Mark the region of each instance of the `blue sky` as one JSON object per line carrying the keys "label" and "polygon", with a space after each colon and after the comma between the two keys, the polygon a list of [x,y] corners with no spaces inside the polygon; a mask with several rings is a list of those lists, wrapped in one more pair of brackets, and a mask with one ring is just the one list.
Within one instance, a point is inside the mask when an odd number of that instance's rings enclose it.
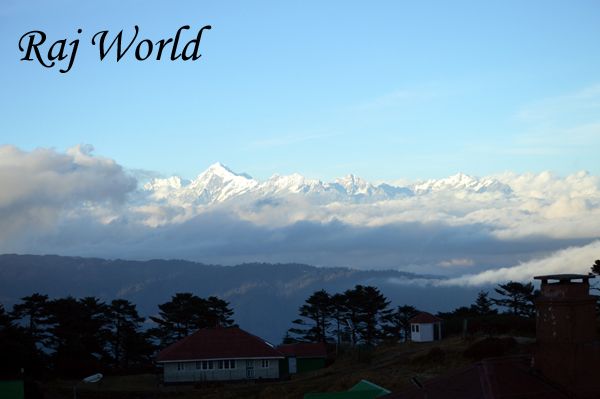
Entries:
{"label": "blue sky", "polygon": [[[110,157],[126,167],[192,177],[217,160],[259,178],[295,172],[326,180],[351,172],[372,180],[440,178],[460,171],[481,176],[508,170],[521,173],[548,170],[564,175],[583,169],[599,175],[600,118],[600,4],[596,1],[409,2],[403,1],[376,2],[322,1],[269,2],[37,1],[4,0],[0,6],[0,56],[2,60],[0,107],[0,144],[12,144],[26,150],[42,146],[62,150],[80,143],[92,144],[99,155]],[[112,36],[122,29],[130,36],[136,23],[142,37],[157,40],[170,37],[185,23],[196,29],[211,24],[201,43],[202,58],[198,62],[144,61],[99,61],[97,49],[88,42],[94,33],[107,28]],[[49,40],[74,39],[78,28],[84,29],[75,64],[68,74],[19,61],[18,38],[28,30],[44,30]]]}

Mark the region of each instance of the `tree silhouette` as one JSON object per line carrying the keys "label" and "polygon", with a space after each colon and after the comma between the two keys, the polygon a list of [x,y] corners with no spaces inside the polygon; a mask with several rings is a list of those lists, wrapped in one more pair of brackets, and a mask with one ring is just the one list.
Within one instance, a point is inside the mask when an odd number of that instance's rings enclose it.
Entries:
{"label": "tree silhouette", "polygon": [[387,322],[392,311],[389,308],[390,301],[376,287],[370,286],[363,287],[359,285],[355,289],[360,290],[362,298],[359,304],[360,313],[359,320],[358,329],[366,345],[370,346],[374,344],[380,339],[384,337],[383,328]]}
{"label": "tree silhouette", "polygon": [[151,316],[150,319],[156,323],[158,327],[151,330],[151,334],[155,337],[159,339],[161,347],[169,345],[179,340],[197,330],[203,328],[221,326],[225,327],[232,326],[234,323],[232,318],[233,312],[229,307],[229,303],[214,297],[210,297],[207,299],[201,298],[191,293],[176,293],[168,302],[158,305],[159,309],[159,317]]}
{"label": "tree silhouette", "polygon": [[362,342],[367,345],[372,345],[385,336],[384,326],[388,323],[391,311],[388,307],[390,302],[376,287],[358,285],[351,289],[347,290],[342,294],[331,295],[324,290],[314,292],[299,309],[300,318],[292,322],[295,326],[288,330],[287,340],[315,342],[326,342],[332,322],[337,342],[341,343],[343,335],[348,335],[352,344]]}
{"label": "tree silhouette", "polygon": [[345,321],[348,312],[347,301],[346,297],[342,294],[336,293],[331,298],[331,306],[332,318],[334,326],[334,331],[337,345],[341,345],[345,335],[344,330]]}
{"label": "tree silhouette", "polygon": [[327,331],[331,322],[333,309],[332,298],[324,289],[313,293],[299,309],[299,314],[302,318],[292,321],[297,327],[290,328],[289,333],[294,335],[296,340],[312,342],[326,342],[327,336]]}
{"label": "tree silhouette", "polygon": [[533,303],[534,293],[534,288],[532,283],[523,284],[518,282],[511,281],[505,284],[499,284],[497,288],[494,291],[503,297],[499,299],[492,299],[492,301],[495,305],[507,308],[511,314],[526,317],[532,317],[535,311],[535,308]]}
{"label": "tree silhouette", "polygon": [[233,316],[234,312],[230,307],[229,309],[229,303],[219,298],[214,296],[209,296],[206,300],[205,304],[207,308],[206,311],[206,326],[233,326],[234,324]]}
{"label": "tree silhouette", "polygon": [[35,293],[31,295],[21,298],[22,302],[14,305],[11,314],[14,319],[19,319],[25,321],[27,333],[36,346],[41,345],[46,336],[46,332],[43,326],[47,320],[48,316],[48,305],[49,303],[47,295],[42,295],[38,293]]}
{"label": "tree silhouette", "polygon": [[416,315],[418,311],[414,306],[408,305],[404,305],[402,306],[398,306],[394,312],[390,314],[389,320],[389,324],[386,328],[387,333],[392,337],[398,340],[408,340],[410,336],[410,319]]}
{"label": "tree silhouette", "polygon": [[595,261],[591,268],[592,273],[597,274],[595,275],[600,275],[600,260],[595,260]]}
{"label": "tree silhouette", "polygon": [[111,302],[108,308],[108,315],[110,334],[110,346],[113,364],[117,367],[122,368],[127,368],[132,360],[138,359],[141,354],[139,349],[144,347],[149,348],[148,342],[144,346],[144,335],[140,330],[141,326],[145,319],[139,316],[135,305],[127,300],[123,299],[116,299]]}
{"label": "tree silhouette", "polygon": [[489,297],[489,293],[486,291],[479,291],[478,295],[475,302],[471,307],[471,310],[478,316],[487,316],[497,314],[497,310],[493,309],[492,307],[494,303]]}
{"label": "tree silhouette", "polygon": [[80,377],[87,374],[97,372],[104,367],[100,361],[109,357],[107,346],[110,335],[108,315],[108,306],[95,297],[86,297],[78,300],[72,297],[51,300],[48,305],[49,314],[47,319],[44,323],[48,325],[47,347],[54,350],[51,359],[55,369],[64,375]]}
{"label": "tree silhouette", "polygon": [[13,316],[7,312],[0,303],[0,379],[13,378],[19,376],[21,368],[28,367],[28,356],[29,350],[24,332],[14,322]]}

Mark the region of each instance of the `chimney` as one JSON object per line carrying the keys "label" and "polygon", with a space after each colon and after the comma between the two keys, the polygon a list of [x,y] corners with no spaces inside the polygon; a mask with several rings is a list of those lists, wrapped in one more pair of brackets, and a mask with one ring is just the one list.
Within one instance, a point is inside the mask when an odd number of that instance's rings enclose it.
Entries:
{"label": "chimney", "polygon": [[537,346],[534,358],[534,367],[548,380],[560,386],[574,398],[600,398],[600,342],[597,338],[596,310],[595,308],[596,298],[589,294],[589,280],[594,275],[559,274],[533,277],[541,282],[540,296],[535,301],[537,313],[536,327],[537,335]]}

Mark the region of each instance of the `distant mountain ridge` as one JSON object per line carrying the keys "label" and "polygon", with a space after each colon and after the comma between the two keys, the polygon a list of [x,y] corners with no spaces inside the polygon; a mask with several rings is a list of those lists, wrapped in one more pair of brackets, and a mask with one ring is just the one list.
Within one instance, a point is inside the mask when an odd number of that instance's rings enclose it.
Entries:
{"label": "distant mountain ridge", "polygon": [[361,178],[351,174],[331,182],[324,182],[320,180],[307,178],[299,174],[283,176],[277,174],[265,181],[256,180],[246,174],[237,174],[219,162],[215,163],[191,181],[187,182],[176,176],[165,178],[156,178],[144,185],[144,190],[152,199],[157,200],[206,204],[222,203],[233,199],[246,197],[254,199],[276,196],[301,195],[326,202],[371,202],[420,195],[438,191],[451,191],[462,190],[475,193],[496,192],[507,195],[513,191],[509,186],[492,177],[488,177],[480,179],[460,173],[444,179],[430,180],[405,186],[397,186],[385,183],[373,184]]}
{"label": "distant mountain ridge", "polygon": [[216,295],[230,302],[235,310],[235,320],[244,328],[276,343],[280,340],[293,319],[297,318],[297,309],[312,292],[322,289],[332,292],[340,292],[360,284],[376,285],[397,305],[409,303],[429,311],[448,310],[457,305],[471,301],[475,294],[475,290],[455,287],[434,287],[428,283],[435,277],[390,270],[359,270],[344,268],[323,268],[300,264],[271,264],[259,263],[230,266],[208,265],[180,260],[129,261],[47,255],[21,255],[7,254],[0,256],[0,302],[9,308],[22,297],[37,292],[54,297],[71,295],[75,297],[97,296],[107,301],[117,298],[125,298],[137,304],[141,314],[145,316],[156,314],[158,304],[165,302],[176,292],[192,292],[200,296]]}

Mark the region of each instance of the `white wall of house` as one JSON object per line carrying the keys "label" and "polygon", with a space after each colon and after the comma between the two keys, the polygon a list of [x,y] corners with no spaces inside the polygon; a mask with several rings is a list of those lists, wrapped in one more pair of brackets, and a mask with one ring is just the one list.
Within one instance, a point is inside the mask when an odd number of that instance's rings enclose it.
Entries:
{"label": "white wall of house", "polygon": [[164,383],[189,382],[216,381],[252,379],[274,379],[279,378],[279,359],[233,359],[230,361],[235,363],[233,368],[219,368],[219,361],[224,359],[213,359],[213,369],[203,369],[202,361],[164,362],[163,367]]}
{"label": "white wall of house", "polygon": [[415,342],[429,342],[434,341],[434,323],[411,323],[411,340]]}

